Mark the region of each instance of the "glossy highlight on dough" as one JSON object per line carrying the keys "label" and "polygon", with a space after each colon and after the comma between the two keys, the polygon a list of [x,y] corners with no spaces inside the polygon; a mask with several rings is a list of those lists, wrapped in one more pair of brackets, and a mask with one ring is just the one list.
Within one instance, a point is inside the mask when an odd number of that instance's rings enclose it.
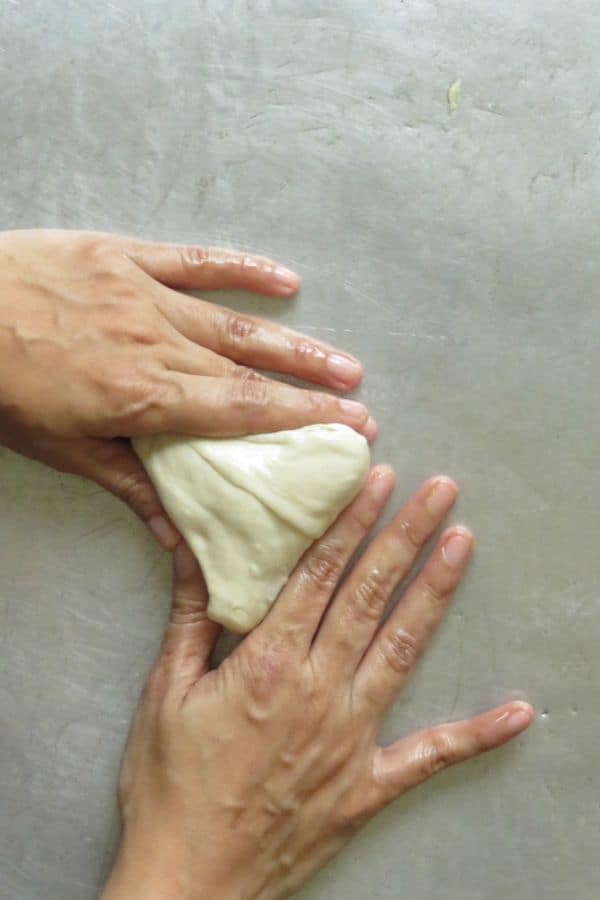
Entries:
{"label": "glossy highlight on dough", "polygon": [[345,425],[310,425],[296,430],[234,438],[193,438],[176,435],[157,435],[133,439],[133,444],[158,491],[165,508],[189,544],[202,568],[210,596],[208,616],[240,634],[251,630],[264,617],[302,554],[313,541],[318,539],[357,494],[368,472],[369,451],[366,439]]}

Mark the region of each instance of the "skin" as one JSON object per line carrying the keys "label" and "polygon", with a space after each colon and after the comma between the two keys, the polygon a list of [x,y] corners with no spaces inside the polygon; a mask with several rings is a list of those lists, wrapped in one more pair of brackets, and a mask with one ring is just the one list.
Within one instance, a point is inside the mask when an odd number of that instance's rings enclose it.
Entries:
{"label": "skin", "polygon": [[176,549],[171,617],[158,659],[148,679],[129,736],[119,783],[123,830],[120,849],[102,900],[201,900],[276,900],[295,891],[385,805],[446,767],[499,746],[523,731],[533,719],[532,708],[515,701],[468,720],[427,728],[382,748],[376,740],[383,717],[405,684],[427,642],[440,621],[471,555],[474,540],[467,529],[454,526],[443,532],[425,564],[383,624],[382,616],[396,587],[409,574],[421,549],[439,526],[457,496],[451,480],[439,477],[424,484],[380,533],[344,578],[351,557],[377,518],[393,487],[393,475],[387,467],[374,468],[361,494],[303,558],[266,618],[216,670],[209,665],[219,629],[206,618],[207,594],[195,560],[183,542]]}
{"label": "skin", "polygon": [[17,231],[0,233],[0,444],[58,469],[91,478],[127,502],[165,548],[172,549],[180,539],[126,437],[170,430],[195,435],[234,435],[281,430],[321,422],[342,422],[373,438],[377,427],[362,404],[321,392],[302,390],[256,374],[255,368],[291,375],[331,389],[355,389],[363,375],[361,365],[348,355],[288,329],[179,293],[183,290],[239,289],[289,299],[298,289],[299,277],[268,258],[222,249],[150,243],[108,234],[60,231]]}

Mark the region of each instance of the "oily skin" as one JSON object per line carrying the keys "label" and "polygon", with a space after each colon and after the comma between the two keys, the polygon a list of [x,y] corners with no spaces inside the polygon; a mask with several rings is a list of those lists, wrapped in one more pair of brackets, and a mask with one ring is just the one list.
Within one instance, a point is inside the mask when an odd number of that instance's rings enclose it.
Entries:
{"label": "oily skin", "polygon": [[16,231],[0,233],[0,443],[59,469],[91,478],[129,503],[163,546],[171,549],[180,541],[141,465],[124,437],[168,431],[197,435],[235,435],[283,430],[315,423],[342,422],[373,438],[376,427],[362,404],[320,392],[303,390],[257,375],[255,368],[290,375],[328,388],[347,390],[357,387],[363,370],[354,358],[286,328],[182,294],[181,290],[243,289],[279,298],[290,298],[299,288],[298,276],[267,258],[223,249],[150,243],[108,234],[60,231]]}
{"label": "oily skin", "polygon": [[471,719],[429,728],[382,748],[376,741],[380,723],[402,688],[443,615],[471,554],[474,539],[467,529],[455,526],[443,532],[421,572],[412,581],[385,623],[380,620],[395,588],[409,573],[423,545],[437,529],[457,496],[454,482],[440,476],[424,484],[374,540],[347,576],[342,577],[350,558],[379,515],[392,489],[393,475],[386,466],[373,469],[361,493],[319,542],[308,550],[265,619],[216,670],[209,667],[218,627],[206,618],[206,592],[195,560],[183,542],[176,549],[171,617],[158,658],[145,687],[128,740],[119,784],[123,829],[119,853],[102,900],[202,900],[275,900],[294,892],[386,804],[444,768],[497,747],[523,731],[533,719],[533,709],[526,703],[512,702]]}

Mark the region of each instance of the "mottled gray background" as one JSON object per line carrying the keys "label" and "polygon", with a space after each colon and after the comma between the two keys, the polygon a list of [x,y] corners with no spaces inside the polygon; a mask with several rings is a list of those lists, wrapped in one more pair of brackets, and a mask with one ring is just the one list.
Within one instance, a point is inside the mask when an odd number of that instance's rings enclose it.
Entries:
{"label": "mottled gray background", "polygon": [[[595,0],[471,0],[208,2],[185,0],[4,0],[0,7],[0,211],[2,228],[52,226],[116,230],[169,239],[215,242],[270,252],[302,272],[304,288],[294,304],[255,301],[244,304],[348,347],[365,361],[368,374],[362,393],[383,427],[374,455],[399,470],[398,499],[433,471],[449,472],[464,488],[458,515],[475,529],[480,543],[475,563],[434,647],[385,727],[386,738],[516,696],[527,696],[541,713],[531,732],[509,748],[445,775],[392,807],[306,890],[306,898],[449,900],[591,900],[598,896],[600,819],[598,686],[599,300],[600,8]],[[167,604],[168,562],[124,507],[89,484],[57,475],[5,452],[0,453],[2,704],[0,895],[11,900],[91,900],[108,869],[117,828],[113,791],[123,739],[139,687],[156,647]],[[464,87],[457,112],[447,110],[446,89],[459,76]]]}

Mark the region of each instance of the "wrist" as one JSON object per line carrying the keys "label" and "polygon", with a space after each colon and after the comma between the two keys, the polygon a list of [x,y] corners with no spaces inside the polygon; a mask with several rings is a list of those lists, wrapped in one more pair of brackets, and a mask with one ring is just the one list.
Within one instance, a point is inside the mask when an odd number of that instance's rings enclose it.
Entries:
{"label": "wrist", "polygon": [[135,847],[124,838],[121,842],[114,865],[99,900],[237,900],[238,892],[226,889],[220,879],[205,876],[194,866],[193,875],[182,854],[163,836],[144,849]]}
{"label": "wrist", "polygon": [[167,848],[160,844],[145,852],[140,852],[122,841],[113,868],[99,900],[199,900],[199,895],[192,894],[182,874],[182,869],[169,854]]}

